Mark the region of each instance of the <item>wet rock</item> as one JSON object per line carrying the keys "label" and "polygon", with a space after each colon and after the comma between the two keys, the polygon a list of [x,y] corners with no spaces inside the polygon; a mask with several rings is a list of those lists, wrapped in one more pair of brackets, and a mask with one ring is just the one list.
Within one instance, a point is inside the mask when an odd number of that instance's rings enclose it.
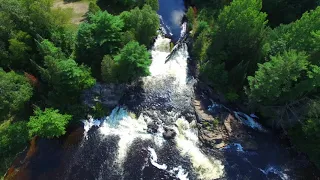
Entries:
{"label": "wet rock", "polygon": [[229,136],[232,135],[231,121],[235,119],[233,117],[230,113],[224,121],[224,125],[227,131]]}
{"label": "wet rock", "polygon": [[214,118],[201,103],[199,100],[194,100],[193,103],[195,110],[196,115],[198,122],[209,121],[213,121],[214,119]]}
{"label": "wet rock", "polygon": [[86,120],[90,120],[93,119],[93,116],[89,114],[88,114],[86,118],[88,119]]}
{"label": "wet rock", "polygon": [[93,87],[85,91],[82,95],[82,99],[84,103],[90,107],[95,107],[96,103],[100,103],[104,106],[111,109],[117,106],[120,100],[123,95],[126,88],[126,86],[122,84],[117,85],[115,84],[110,84],[96,83]]}
{"label": "wet rock", "polygon": [[163,135],[164,139],[169,140],[173,139],[176,135],[176,134],[175,130],[171,128],[165,127],[164,130]]}
{"label": "wet rock", "polygon": [[147,132],[152,133],[156,133],[158,130],[158,125],[154,122],[150,122],[149,124],[148,122],[147,128],[148,126]]}
{"label": "wet rock", "polygon": [[244,150],[246,150],[253,151],[258,150],[258,146],[256,142],[252,140],[248,139],[247,140],[242,142],[241,144],[242,144]]}
{"label": "wet rock", "polygon": [[226,143],[222,141],[223,142],[217,143],[219,144],[214,145],[215,148],[220,149],[226,146],[227,144]]}

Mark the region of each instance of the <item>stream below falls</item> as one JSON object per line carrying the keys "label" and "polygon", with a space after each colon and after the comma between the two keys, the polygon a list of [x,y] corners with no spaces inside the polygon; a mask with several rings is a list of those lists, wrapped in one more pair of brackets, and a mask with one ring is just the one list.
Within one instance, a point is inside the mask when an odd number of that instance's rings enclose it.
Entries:
{"label": "stream below falls", "polygon": [[[59,139],[39,139],[32,141],[30,148],[17,159],[12,168],[9,169],[8,174],[12,179],[33,180],[92,180],[173,180],[178,179],[182,180],[243,179],[261,180],[266,179],[274,180],[305,179],[318,179],[318,174],[305,159],[301,158],[279,139],[265,129],[250,116],[239,112],[235,112],[236,117],[246,125],[246,131],[256,143],[257,148],[248,150],[243,147],[241,143],[234,141],[221,148],[209,148],[201,143],[199,139],[196,114],[193,101],[197,93],[194,89],[196,81],[188,72],[188,63],[189,57],[187,44],[183,43],[179,46],[168,62],[166,58],[170,53],[170,44],[171,40],[159,34],[151,51],[152,57],[152,64],[150,68],[151,75],[143,78],[140,82],[133,86],[129,87],[116,108],[113,109],[109,116],[101,119],[95,119],[83,120],[83,127],[75,128]],[[182,19],[185,8],[182,0],[160,0],[159,16],[162,24],[162,32],[171,36],[175,42],[186,33],[186,24],[181,24]],[[213,103],[206,105],[208,111],[212,112],[221,105]]]}

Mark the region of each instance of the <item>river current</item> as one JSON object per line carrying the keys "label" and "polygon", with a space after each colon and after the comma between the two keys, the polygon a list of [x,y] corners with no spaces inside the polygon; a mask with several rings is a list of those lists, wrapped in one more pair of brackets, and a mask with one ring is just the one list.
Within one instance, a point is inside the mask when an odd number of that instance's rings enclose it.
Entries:
{"label": "river current", "polygon": [[[37,139],[37,147],[30,147],[35,153],[26,161],[20,160],[19,167],[14,170],[19,171],[14,179],[61,179],[89,180],[93,179],[102,180],[148,180],[173,179],[188,180],[237,179],[279,179],[283,180],[294,179],[316,179],[312,172],[307,177],[295,172],[301,167],[296,165],[300,161],[293,158],[291,153],[284,147],[258,123],[250,116],[240,112],[234,112],[237,118],[242,120],[248,127],[248,131],[254,140],[260,141],[258,150],[252,151],[244,150],[241,144],[233,142],[223,148],[214,150],[203,146],[199,139],[196,119],[192,102],[195,94],[194,89],[195,80],[189,75],[188,68],[189,55],[187,44],[182,42],[177,46],[174,54],[167,59],[171,51],[170,46],[171,39],[165,38],[163,34],[170,35],[175,42],[186,33],[186,24],[182,20],[185,8],[182,0],[160,0],[159,17],[162,23],[162,31],[158,36],[151,51],[152,61],[150,68],[151,75],[141,79],[140,83],[128,89],[118,106],[114,108],[107,118],[83,120],[83,128],[79,128],[70,132],[63,138],[53,140]],[[177,136],[172,136],[170,140],[164,138],[163,133],[169,129]],[[219,105],[213,103],[207,107],[211,110]]]}

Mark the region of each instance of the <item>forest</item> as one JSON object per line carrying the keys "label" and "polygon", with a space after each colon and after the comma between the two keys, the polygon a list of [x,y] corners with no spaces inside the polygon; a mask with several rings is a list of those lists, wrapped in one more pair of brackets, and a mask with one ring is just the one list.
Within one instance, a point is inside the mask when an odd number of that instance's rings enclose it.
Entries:
{"label": "forest", "polygon": [[262,123],[283,131],[289,138],[293,146],[308,155],[310,159],[319,167],[320,163],[320,135],[320,103],[319,99],[320,87],[320,6],[320,2],[311,0],[299,1],[276,0],[278,1],[262,0],[207,1],[193,0],[189,3],[196,5],[189,8],[187,14],[189,26],[192,30],[191,35],[194,41],[192,49],[192,56],[197,62],[198,73],[200,78],[218,92],[222,94],[228,102],[241,103],[245,102],[252,112],[258,112],[264,119]]}
{"label": "forest", "polygon": [[[88,0],[89,8],[83,20],[79,24],[71,22],[72,16],[70,9],[54,7],[54,0],[0,0],[0,163],[0,175],[4,174],[18,153],[28,146],[30,139],[36,136],[43,138],[55,138],[64,135],[71,124],[77,123],[88,114],[106,115],[107,111],[98,104],[93,109],[81,104],[81,95],[83,91],[94,86],[96,82],[128,84],[150,74],[151,55],[149,51],[160,27],[160,22],[157,12],[159,8],[158,0]],[[192,41],[191,56],[197,65],[197,77],[225,98],[227,102],[244,104],[263,117],[264,124],[280,130],[288,136],[294,147],[305,154],[320,168],[320,26],[320,0],[187,0],[188,8],[186,15]],[[111,9],[104,4],[111,4]]]}

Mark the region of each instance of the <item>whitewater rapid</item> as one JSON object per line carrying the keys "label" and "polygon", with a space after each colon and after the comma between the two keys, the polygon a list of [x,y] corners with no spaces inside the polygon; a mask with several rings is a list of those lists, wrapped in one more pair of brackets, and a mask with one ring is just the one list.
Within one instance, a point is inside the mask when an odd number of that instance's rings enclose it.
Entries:
{"label": "whitewater rapid", "polygon": [[[224,167],[221,161],[212,157],[206,155],[200,148],[200,143],[198,138],[197,129],[195,125],[195,119],[190,123],[178,112],[166,112],[170,122],[164,122],[158,123],[159,125],[156,133],[148,133],[148,124],[156,120],[142,113],[135,115],[124,107],[116,107],[109,116],[99,120],[92,119],[84,123],[85,136],[93,126],[99,126],[99,131],[101,135],[106,137],[114,135],[119,137],[116,162],[120,169],[128,156],[128,151],[136,139],[152,141],[155,147],[148,146],[147,149],[149,153],[149,160],[154,167],[166,171],[174,177],[183,180],[189,179],[189,173],[195,173],[198,177],[198,179],[209,180],[222,177],[224,173]],[[186,44],[182,44],[174,53],[169,60],[167,58],[171,51],[170,46],[171,40],[159,35],[151,51],[152,57],[152,63],[150,67],[150,76],[143,78],[144,85],[143,86],[144,90],[150,94],[160,94],[171,86],[174,87],[170,89],[169,102],[189,91],[187,70],[188,58],[189,56]],[[164,126],[174,129],[177,135],[173,140],[174,144],[178,150],[181,157],[189,159],[193,172],[188,172],[183,165],[179,165],[172,167],[168,166],[165,161],[157,158],[157,150],[162,148],[164,143],[169,143],[163,138]],[[185,28],[183,28],[182,34],[185,33]],[[154,114],[159,113],[155,111]]]}

